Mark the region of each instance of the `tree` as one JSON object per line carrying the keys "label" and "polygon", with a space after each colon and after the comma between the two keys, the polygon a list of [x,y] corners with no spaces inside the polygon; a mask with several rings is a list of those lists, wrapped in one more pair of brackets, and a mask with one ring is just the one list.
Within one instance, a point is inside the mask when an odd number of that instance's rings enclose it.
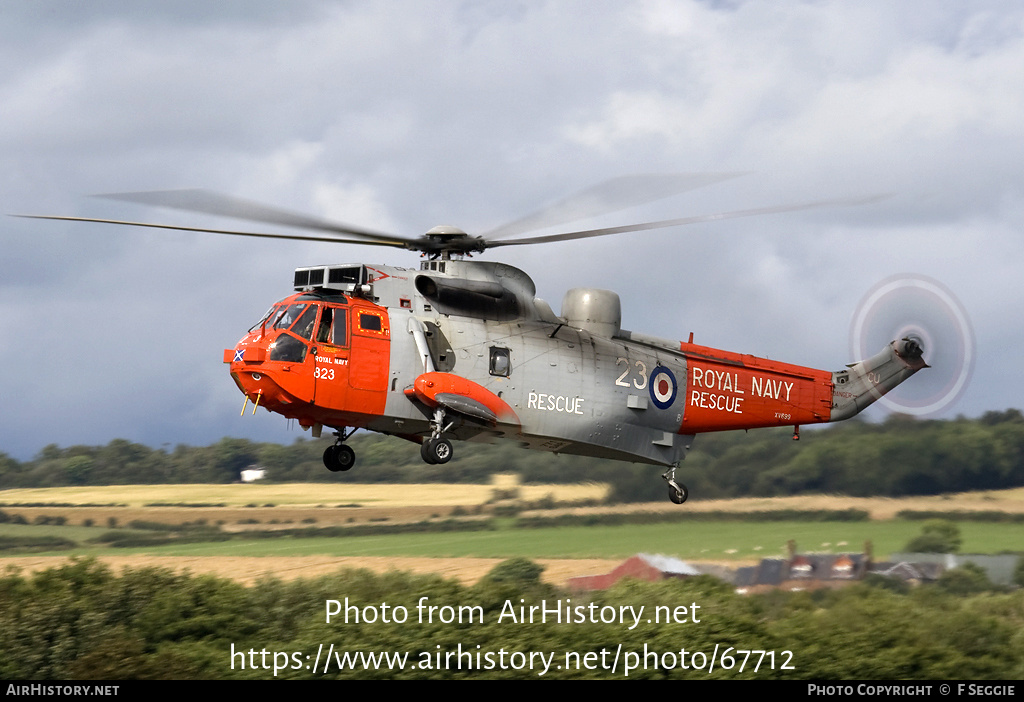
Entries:
{"label": "tree", "polygon": [[520,585],[526,585],[538,583],[545,567],[523,557],[516,557],[502,562],[497,565],[487,574],[486,578],[493,582],[500,583],[514,583]]}
{"label": "tree", "polygon": [[906,552],[927,553],[955,553],[959,551],[962,541],[959,527],[951,521],[939,519],[933,519],[925,522],[922,528],[922,533],[908,542],[904,548]]}
{"label": "tree", "polygon": [[78,455],[67,459],[64,463],[64,469],[66,473],[67,481],[74,485],[84,485],[89,484],[90,476],[94,467],[94,462],[92,458],[82,455]]}
{"label": "tree", "polygon": [[992,589],[992,585],[984,569],[973,563],[966,563],[954,569],[945,572],[938,580],[936,584],[939,588],[951,594],[965,596],[987,591]]}

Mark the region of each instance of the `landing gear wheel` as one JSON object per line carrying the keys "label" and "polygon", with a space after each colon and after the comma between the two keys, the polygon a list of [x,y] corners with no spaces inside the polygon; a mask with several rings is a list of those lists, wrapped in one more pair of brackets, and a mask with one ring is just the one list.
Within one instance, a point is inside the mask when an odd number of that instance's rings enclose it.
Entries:
{"label": "landing gear wheel", "polygon": [[451,443],[447,440],[442,438],[432,440],[432,455],[438,464],[443,464],[449,462],[453,455],[453,451]]}
{"label": "landing gear wheel", "polygon": [[347,445],[343,444],[336,446],[335,454],[335,461],[338,466],[340,471],[347,471],[353,467],[355,462],[355,454],[353,449]]}
{"label": "landing gear wheel", "polygon": [[683,504],[688,499],[688,490],[684,484],[675,482],[675,476],[676,466],[672,466],[667,472],[662,475],[667,484],[669,499],[676,504]]}
{"label": "landing gear wheel", "polygon": [[328,447],[324,452],[323,457],[323,462],[328,469],[333,472],[342,472],[347,471],[353,467],[355,462],[355,454],[352,448],[344,444],[339,444]]}
{"label": "landing gear wheel", "polygon": [[669,500],[676,504],[683,504],[688,499],[688,490],[685,485],[677,483],[678,487],[671,484],[668,487]]}
{"label": "landing gear wheel", "polygon": [[453,453],[452,445],[449,441],[443,438],[432,438],[423,442],[421,446],[421,456],[428,464],[444,464],[451,460]]}
{"label": "landing gear wheel", "polygon": [[420,451],[422,460],[426,463],[432,465],[438,463],[432,457],[430,445],[432,440],[430,439],[425,439],[421,445]]}

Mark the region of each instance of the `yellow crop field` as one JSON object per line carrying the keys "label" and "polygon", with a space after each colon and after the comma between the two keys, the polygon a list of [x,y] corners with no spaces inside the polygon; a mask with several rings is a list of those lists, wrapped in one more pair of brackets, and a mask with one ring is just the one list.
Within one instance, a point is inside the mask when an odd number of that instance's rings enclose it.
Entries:
{"label": "yellow crop field", "polygon": [[481,505],[493,501],[495,490],[516,491],[516,500],[537,501],[549,496],[560,502],[575,502],[585,500],[603,500],[608,486],[597,484],[569,485],[520,485],[514,476],[497,476],[493,484],[335,484],[289,483],[146,485],[132,485],[14,489],[0,492],[0,509],[5,505],[38,503],[94,505],[115,503],[131,507],[141,507],[155,503],[174,504],[222,504],[226,507],[241,507],[271,504],[278,507],[329,507],[354,504],[377,507],[401,507],[424,506],[445,507]]}

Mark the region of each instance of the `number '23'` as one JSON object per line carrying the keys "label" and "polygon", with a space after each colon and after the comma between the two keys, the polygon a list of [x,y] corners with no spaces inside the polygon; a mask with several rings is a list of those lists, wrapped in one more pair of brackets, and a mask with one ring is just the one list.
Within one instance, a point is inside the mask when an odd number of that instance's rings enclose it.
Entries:
{"label": "number '23'", "polygon": [[630,384],[638,390],[642,390],[646,388],[648,383],[648,376],[646,366],[642,361],[635,361],[631,365],[629,359],[622,357],[618,357],[616,363],[618,365],[625,365],[625,369],[618,377],[615,382],[616,386],[626,387],[630,387]]}

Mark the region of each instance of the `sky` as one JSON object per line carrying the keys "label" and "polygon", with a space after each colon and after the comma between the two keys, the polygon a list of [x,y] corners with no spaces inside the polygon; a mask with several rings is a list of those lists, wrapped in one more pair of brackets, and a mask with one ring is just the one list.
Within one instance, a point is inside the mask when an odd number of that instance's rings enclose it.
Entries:
{"label": "sky", "polygon": [[[123,218],[199,226],[238,226],[238,222],[89,197],[106,192],[204,188],[367,228],[414,237],[441,223],[483,233],[604,180],[633,174],[742,173],[709,186],[561,228],[604,226],[806,202],[887,195],[871,204],[829,207],[589,240],[496,249],[483,255],[524,269],[557,312],[566,289],[585,285],[618,291],[626,329],[703,344],[834,371],[857,359],[851,338],[890,333],[862,325],[937,325],[926,336],[945,352],[914,395],[868,412],[871,420],[923,404],[929,416],[950,417],[1021,406],[1016,349],[1024,345],[1021,272],[1024,257],[1024,8],[1017,2],[907,2],[489,1],[94,2],[0,2],[0,212]],[[418,267],[417,254],[384,248],[278,241],[2,217],[0,266],[0,451],[25,461],[47,445],[104,444],[117,437],[157,447],[209,444],[226,435],[289,443],[304,433],[278,415],[239,416],[242,400],[221,358],[273,302],[288,295],[294,267],[353,261]]]}

